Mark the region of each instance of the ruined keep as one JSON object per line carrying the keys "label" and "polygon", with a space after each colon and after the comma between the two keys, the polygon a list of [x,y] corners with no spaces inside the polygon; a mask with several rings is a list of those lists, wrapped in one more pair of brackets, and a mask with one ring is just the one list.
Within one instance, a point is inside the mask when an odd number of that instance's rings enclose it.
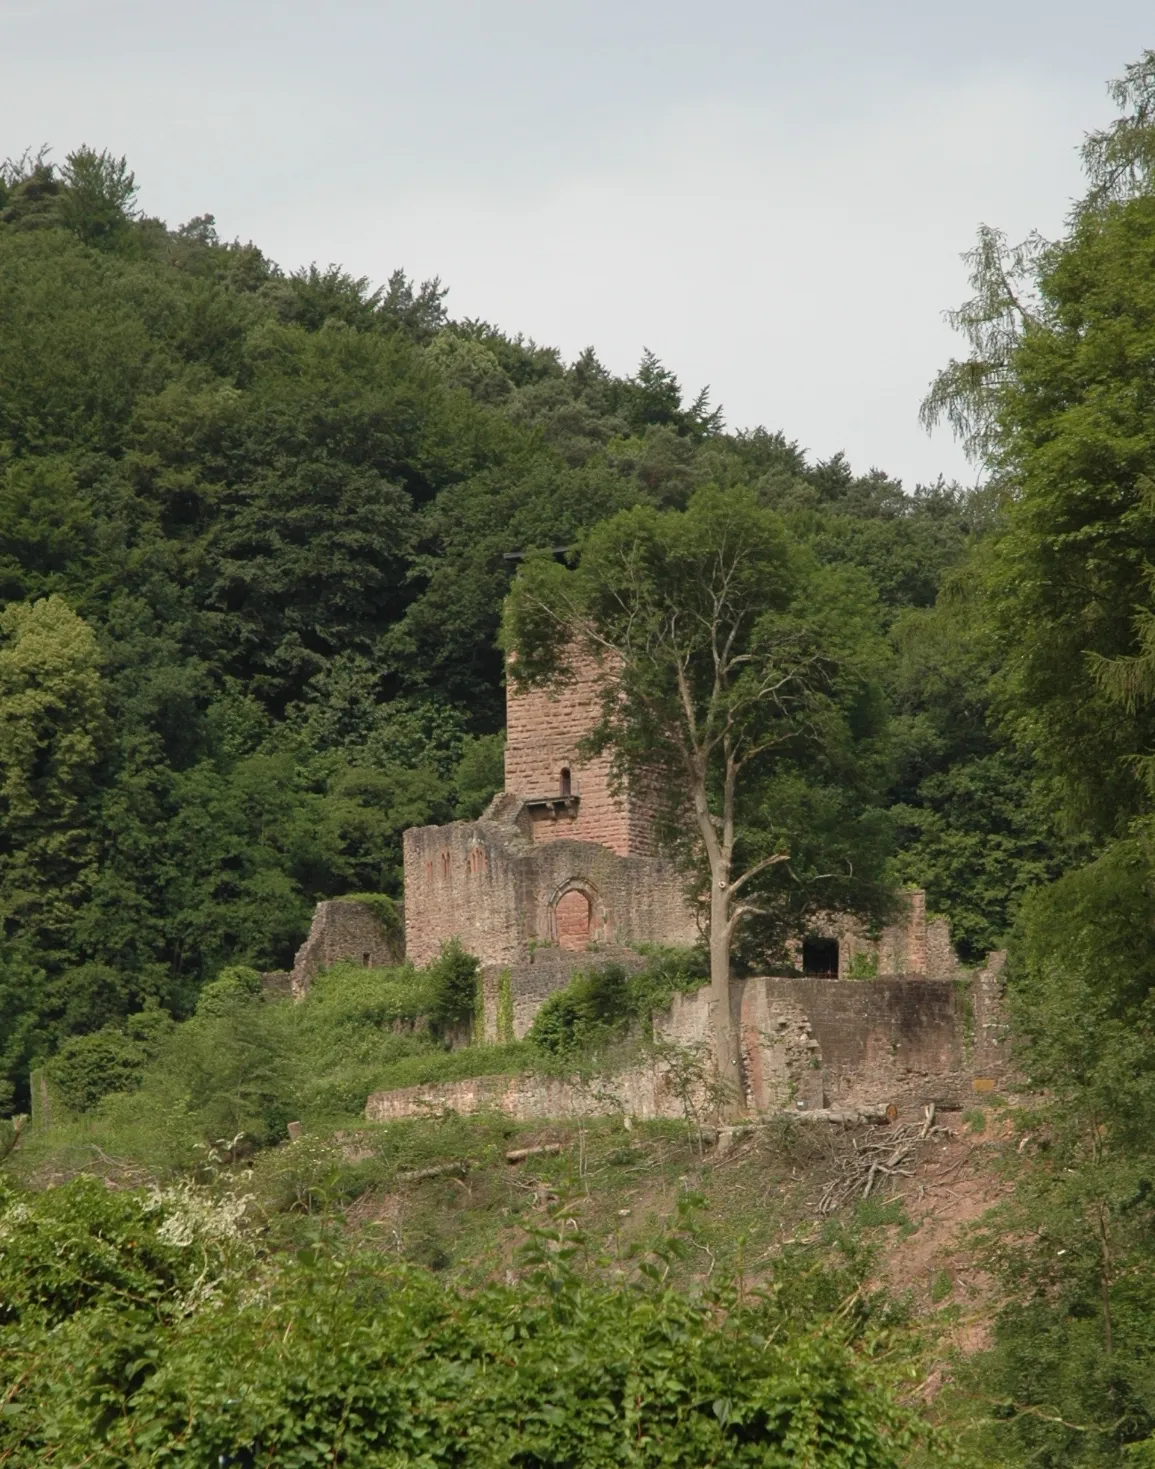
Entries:
{"label": "ruined keep", "polygon": [[[596,721],[598,668],[590,661],[578,664],[574,681],[557,690],[508,691],[505,787],[479,820],[410,829],[404,836],[405,939],[407,957],[420,966],[435,958],[443,943],[455,937],[487,967],[527,968],[542,948],[583,956],[592,946],[610,952],[643,942],[690,945],[699,939],[698,925],[674,866],[655,853],[652,809],[635,791],[612,792],[608,759],[580,760],[576,746]],[[569,975],[573,962],[553,966]]]}
{"label": "ruined keep", "polygon": [[[692,945],[702,936],[678,872],[656,851],[654,809],[644,790],[613,790],[608,757],[581,760],[577,746],[598,720],[600,668],[591,659],[577,660],[573,681],[555,689],[508,690],[504,788],[479,820],[410,829],[404,836],[405,956],[416,965],[427,964],[454,937],[484,966],[479,1034],[491,1041],[522,1038],[546,997],[566,985],[577,967],[612,962],[638,967],[637,944]],[[815,923],[791,948],[791,968],[805,976],[802,982],[902,977],[950,981],[961,972],[944,919],[928,919],[924,892],[904,893],[900,920],[876,934],[840,914]]]}

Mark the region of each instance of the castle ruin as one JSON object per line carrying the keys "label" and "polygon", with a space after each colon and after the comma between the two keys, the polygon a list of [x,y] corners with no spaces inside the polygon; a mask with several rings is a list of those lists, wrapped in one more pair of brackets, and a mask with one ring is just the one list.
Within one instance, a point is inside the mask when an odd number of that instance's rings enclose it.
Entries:
{"label": "castle ruin", "polygon": [[671,863],[655,852],[653,807],[632,789],[613,792],[608,758],[581,759],[577,747],[597,717],[597,667],[589,661],[578,665],[574,681],[556,690],[508,691],[505,787],[479,820],[410,829],[404,834],[405,952],[416,965],[429,962],[447,939],[456,938],[486,966],[527,966],[544,947],[583,957],[591,947],[613,951],[644,943],[691,945],[700,937],[696,916],[685,896],[684,885]]}
{"label": "castle ruin", "polygon": [[[508,690],[504,788],[478,820],[409,829],[404,836],[404,954],[412,964],[427,965],[454,938],[482,962],[481,1008],[474,1035],[488,1043],[521,1039],[549,995],[565,987],[577,970],[615,963],[632,970],[644,965],[638,945],[694,945],[702,935],[681,875],[656,851],[654,809],[642,791],[613,788],[608,758],[582,759],[579,745],[598,717],[598,667],[587,661],[568,684],[552,690]],[[990,1090],[1006,1068],[999,954],[980,971],[964,971],[954,953],[945,919],[928,917],[924,892],[904,893],[902,920],[876,933],[843,915],[816,922],[790,948],[790,974],[734,979],[731,998],[747,1110],[864,1106],[885,1100],[903,1109],[927,1103],[958,1107],[972,1090]],[[531,1076],[488,1078],[372,1095],[366,1109],[370,1121],[489,1106],[528,1116],[625,1107],[636,1116],[676,1116],[681,1107],[666,1064],[618,1078],[600,1098]],[[343,959],[370,964],[397,953],[365,904],[323,904],[293,976],[294,994],[304,993],[310,968]],[[677,997],[669,1011],[654,1017],[655,1036],[679,1046],[703,1046],[709,1035],[707,995]]]}

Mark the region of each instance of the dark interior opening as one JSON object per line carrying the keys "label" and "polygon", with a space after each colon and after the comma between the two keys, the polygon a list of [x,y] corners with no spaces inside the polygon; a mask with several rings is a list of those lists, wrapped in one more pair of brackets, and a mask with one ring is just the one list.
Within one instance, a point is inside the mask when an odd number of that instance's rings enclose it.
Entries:
{"label": "dark interior opening", "polygon": [[363,963],[364,967],[370,967],[371,952],[364,952],[363,957]]}
{"label": "dark interior opening", "polygon": [[571,782],[571,773],[569,768],[562,768],[560,775],[560,793],[562,797],[568,797],[572,795]]}
{"label": "dark interior opening", "polygon": [[802,967],[804,975],[814,977],[837,977],[838,972],[839,952],[838,940],[830,938],[811,938],[804,940],[802,948]]}

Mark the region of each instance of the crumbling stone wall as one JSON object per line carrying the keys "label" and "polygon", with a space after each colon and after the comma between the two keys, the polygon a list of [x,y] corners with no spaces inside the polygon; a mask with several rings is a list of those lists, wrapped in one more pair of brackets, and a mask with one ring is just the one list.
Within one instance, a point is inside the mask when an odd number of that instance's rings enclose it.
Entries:
{"label": "crumbling stone wall", "polygon": [[[944,1109],[963,1107],[975,1093],[990,1090],[1009,1080],[1010,1062],[1001,999],[1002,955],[993,955],[985,968],[958,980],[932,980],[919,976],[857,981],[764,977],[735,982],[731,999],[742,1050],[746,1111],[757,1114],[785,1109],[858,1108],[894,1104],[900,1116],[916,1115],[929,1101]],[[621,1111],[639,1117],[674,1117],[684,1115],[669,1066],[658,1059],[592,1087],[576,1087],[532,1076],[497,1078],[374,1094],[365,1115],[375,1121],[441,1110],[473,1111],[492,1106],[519,1118],[552,1117]],[[655,1038],[685,1048],[708,1048],[710,1041],[708,991],[676,997],[667,1011],[653,1017]]]}
{"label": "crumbling stone wall", "polygon": [[[875,965],[877,975],[921,975],[933,978],[951,978],[963,972],[951,942],[948,921],[942,917],[928,918],[925,891],[914,889],[899,894],[901,915],[874,938],[861,922],[841,914],[832,914],[811,924],[809,932],[819,937],[836,939],[838,943],[838,979],[850,978],[857,957],[865,956]],[[801,964],[801,940],[792,945],[792,960],[798,968]]]}
{"label": "crumbling stone wall", "polygon": [[[524,1038],[541,1006],[553,994],[565,988],[577,972],[588,972],[614,965],[633,973],[644,967],[646,960],[634,950],[616,946],[606,946],[594,951],[579,953],[551,947],[537,949],[526,961],[508,965],[487,965],[482,972],[483,1013],[478,1029],[488,1043]],[[504,1020],[507,1033],[503,1033],[503,993],[506,997],[507,1014]]]}
{"label": "crumbling stone wall", "polygon": [[572,936],[558,920],[558,908],[570,893],[580,894],[588,906],[588,945],[629,945],[647,941],[687,946],[698,939],[697,919],[685,900],[683,883],[670,863],[658,858],[621,855],[606,844],[560,838],[543,844],[527,836],[526,807],[519,797],[500,796],[480,821],[410,829],[404,835],[406,955],[418,965],[431,961],[445,941],[455,936],[486,965],[521,964],[542,946],[556,946]]}
{"label": "crumbling stone wall", "polygon": [[498,1111],[518,1120],[578,1118],[619,1114],[643,1120],[684,1117],[684,1107],[672,1083],[668,1068],[654,1065],[582,1085],[550,1077],[526,1074],[512,1077],[488,1077],[374,1093],[368,1098],[365,1115],[367,1121],[386,1122],[407,1118],[436,1116],[451,1112],[466,1116],[482,1111]]}
{"label": "crumbling stone wall", "polygon": [[341,961],[370,967],[388,967],[402,962],[404,955],[401,927],[394,931],[387,929],[369,903],[348,899],[334,899],[321,902],[317,905],[308,936],[296,955],[290,982],[293,999],[301,999],[307,992],[313,976],[321,970]]}

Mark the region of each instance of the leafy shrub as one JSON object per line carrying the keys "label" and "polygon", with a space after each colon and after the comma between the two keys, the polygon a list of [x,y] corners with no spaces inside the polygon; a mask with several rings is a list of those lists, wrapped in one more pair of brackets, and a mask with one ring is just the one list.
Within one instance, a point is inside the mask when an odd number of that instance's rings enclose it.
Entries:
{"label": "leafy shrub", "polygon": [[538,1012],[526,1038],[535,1046],[555,1056],[565,1056],[604,1041],[623,1032],[634,1012],[628,985],[628,975],[620,965],[609,965],[603,968],[576,975],[564,989],[550,996]]}
{"label": "leafy shrub", "polygon": [[646,945],[639,950],[647,959],[646,968],[630,977],[628,982],[633,1004],[639,1014],[647,1014],[667,1008],[676,995],[693,994],[709,980],[709,957],[703,947],[686,948]]}
{"label": "leafy shrub", "polygon": [[584,1278],[575,1268],[582,1242],[564,1231],[545,1231],[523,1257],[523,1278],[467,1293],[420,1269],[391,1263],[377,1254],[330,1255],[312,1250],[263,1259],[214,1223],[223,1208],[193,1189],[142,1199],[86,1183],[37,1198],[9,1198],[0,1213],[5,1258],[0,1258],[0,1341],[9,1385],[0,1424],[0,1460],[18,1469],[49,1463],[156,1464],[342,1464],[352,1469],[450,1464],[496,1469],[509,1465],[764,1466],[807,1464],[816,1469],[894,1469],[920,1434],[917,1416],[897,1405],[860,1325],[840,1307],[842,1281],[831,1281],[832,1309],[816,1308],[803,1323],[780,1308],[776,1292],[739,1302],[725,1290],[694,1299],[669,1286],[662,1265],[678,1250],[671,1239],[630,1285]]}
{"label": "leafy shrub", "polygon": [[161,1048],[175,1024],[167,1013],[157,1007],[126,1017],[123,1024],[110,1024],[91,1034],[72,1038],[65,1042],[48,1064],[47,1070],[67,1106],[77,1112],[87,1112],[109,1094],[133,1089],[140,1084],[148,1064]]}
{"label": "leafy shrub", "polygon": [[86,1112],[110,1093],[129,1090],[139,1084],[148,1058],[139,1044],[125,1035],[119,1027],[108,1026],[90,1035],[75,1037],[65,1042],[47,1066],[50,1079],[56,1083],[67,1106],[77,1112]]}
{"label": "leafy shrub", "polygon": [[453,1027],[466,1024],[472,1019],[476,1005],[477,983],[480,967],[478,959],[466,951],[456,938],[442,945],[439,956],[426,970],[430,989],[429,1021],[440,1034]]}
{"label": "leafy shrub", "polygon": [[703,956],[694,950],[654,949],[644,970],[631,976],[622,966],[613,964],[575,975],[567,987],[549,997],[538,1012],[526,1038],[535,1046],[554,1057],[565,1057],[624,1037],[632,1021],[645,1020],[654,1012],[666,1008],[675,994],[694,992],[708,977]]}
{"label": "leafy shrub", "polygon": [[878,976],[878,958],[877,954],[861,950],[854,953],[851,958],[847,973],[849,979],[872,979]]}
{"label": "leafy shrub", "polygon": [[420,971],[407,964],[391,968],[365,968],[348,963],[339,963],[315,977],[304,1000],[292,1009],[306,1031],[392,1026],[396,1022],[415,1022],[429,1014],[434,1002],[434,990],[427,971]]}
{"label": "leafy shrub", "polygon": [[229,1012],[235,1005],[259,997],[261,993],[261,978],[257,971],[245,966],[234,966],[223,969],[216,979],[206,984],[202,989],[198,998],[197,1014],[201,1016],[220,1016]]}
{"label": "leafy shrub", "polygon": [[60,1188],[39,1193],[0,1192],[0,1325],[55,1327],[80,1311],[101,1307],[124,1309],[146,1303],[153,1309],[190,1287],[203,1264],[163,1235],[164,1213],[155,1200],[143,1194],[111,1191],[101,1182],[83,1177]]}

